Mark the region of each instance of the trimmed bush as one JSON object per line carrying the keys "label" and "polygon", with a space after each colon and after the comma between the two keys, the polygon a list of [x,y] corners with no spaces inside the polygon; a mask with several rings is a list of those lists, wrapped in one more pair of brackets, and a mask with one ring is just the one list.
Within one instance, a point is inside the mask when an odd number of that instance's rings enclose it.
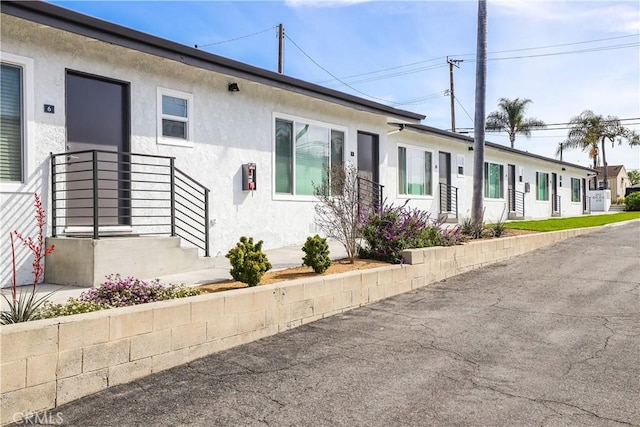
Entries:
{"label": "trimmed bush", "polygon": [[331,265],[330,252],[328,248],[327,239],[325,238],[321,238],[318,234],[312,237],[308,237],[302,249],[306,254],[303,258],[303,265],[310,266],[314,271],[316,273],[320,274],[325,272]]}
{"label": "trimmed bush", "polygon": [[625,198],[624,202],[626,211],[640,211],[640,192],[635,192],[630,194]]}
{"label": "trimmed bush", "polygon": [[263,274],[272,268],[272,266],[267,257],[262,251],[263,240],[261,240],[254,244],[253,239],[242,236],[236,246],[229,251],[226,256],[230,261],[232,267],[230,273],[233,279],[245,283],[251,287],[259,284]]}

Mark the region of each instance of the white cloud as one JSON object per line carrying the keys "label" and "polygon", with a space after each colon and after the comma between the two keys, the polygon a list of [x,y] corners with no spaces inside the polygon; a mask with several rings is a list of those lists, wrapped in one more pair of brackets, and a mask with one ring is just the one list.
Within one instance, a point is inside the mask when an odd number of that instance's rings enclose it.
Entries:
{"label": "white cloud", "polygon": [[[498,0],[490,2],[497,12],[518,17],[526,16],[529,20],[537,20],[551,22],[564,22],[568,24],[577,24],[581,23],[589,25],[597,24],[598,30],[616,33],[640,32],[640,5],[636,2],[624,2],[620,3],[608,2],[556,2],[521,0],[512,0],[508,1]],[[488,11],[492,13],[492,7]]]}

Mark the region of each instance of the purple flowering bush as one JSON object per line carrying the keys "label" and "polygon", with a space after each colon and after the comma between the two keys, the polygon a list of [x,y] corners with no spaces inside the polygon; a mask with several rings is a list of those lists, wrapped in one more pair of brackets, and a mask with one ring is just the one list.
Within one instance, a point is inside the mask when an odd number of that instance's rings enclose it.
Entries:
{"label": "purple flowering bush", "polygon": [[371,212],[363,222],[362,234],[367,246],[360,249],[360,257],[369,258],[395,263],[402,263],[402,251],[406,249],[436,246],[451,246],[460,242],[460,228],[447,229],[442,227],[442,221],[430,219],[430,213],[416,208],[407,207],[408,201],[402,206],[384,205],[379,212]]}
{"label": "purple flowering bush", "polygon": [[46,303],[39,316],[46,318],[90,312],[104,309],[129,306],[203,294],[201,289],[188,287],[184,285],[163,285],[157,280],[150,282],[131,277],[123,277],[118,274],[108,275],[103,285],[85,291],[77,298],[71,298],[64,304],[58,304]]}

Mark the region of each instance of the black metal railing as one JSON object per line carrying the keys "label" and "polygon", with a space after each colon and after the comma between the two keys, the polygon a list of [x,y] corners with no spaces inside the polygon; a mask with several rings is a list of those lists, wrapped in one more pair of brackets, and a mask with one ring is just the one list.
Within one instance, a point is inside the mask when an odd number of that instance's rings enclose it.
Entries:
{"label": "black metal railing", "polygon": [[560,216],[561,210],[561,197],[557,194],[552,196],[552,215],[555,216]]}
{"label": "black metal railing", "polygon": [[524,218],[525,214],[525,193],[514,189],[508,189],[509,205],[509,212],[513,212],[518,217]]}
{"label": "black metal railing", "polygon": [[439,183],[439,212],[442,216],[442,214],[451,215],[455,215],[456,221],[458,217],[458,206],[457,202],[458,196],[458,188],[444,183]]}
{"label": "black metal railing", "polygon": [[373,211],[379,211],[383,204],[383,194],[384,186],[363,177],[357,177],[358,193],[358,203],[359,211],[361,214]]}
{"label": "black metal railing", "polygon": [[591,212],[591,197],[587,196],[584,197],[583,208],[583,213],[586,214],[590,214]]}
{"label": "black metal railing", "polygon": [[177,236],[203,250],[205,256],[209,257],[209,189],[175,167],[175,158],[171,157],[99,150],[86,150],[51,155],[52,208],[52,236],[90,235],[95,239],[113,234],[123,228],[136,235],[164,235]]}

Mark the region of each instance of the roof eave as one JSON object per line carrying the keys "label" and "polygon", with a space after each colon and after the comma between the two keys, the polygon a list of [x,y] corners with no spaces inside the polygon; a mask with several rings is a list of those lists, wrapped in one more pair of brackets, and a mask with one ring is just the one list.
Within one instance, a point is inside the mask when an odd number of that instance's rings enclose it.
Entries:
{"label": "roof eave", "polygon": [[[420,133],[429,134],[436,134],[464,142],[468,144],[472,144],[475,142],[474,138],[456,133],[424,125],[414,124],[388,123],[389,125],[403,127]],[[485,141],[485,146],[502,151],[534,158],[555,163],[561,165],[581,169],[592,173],[596,172],[594,169],[578,165],[539,155],[516,149],[499,144]]]}

